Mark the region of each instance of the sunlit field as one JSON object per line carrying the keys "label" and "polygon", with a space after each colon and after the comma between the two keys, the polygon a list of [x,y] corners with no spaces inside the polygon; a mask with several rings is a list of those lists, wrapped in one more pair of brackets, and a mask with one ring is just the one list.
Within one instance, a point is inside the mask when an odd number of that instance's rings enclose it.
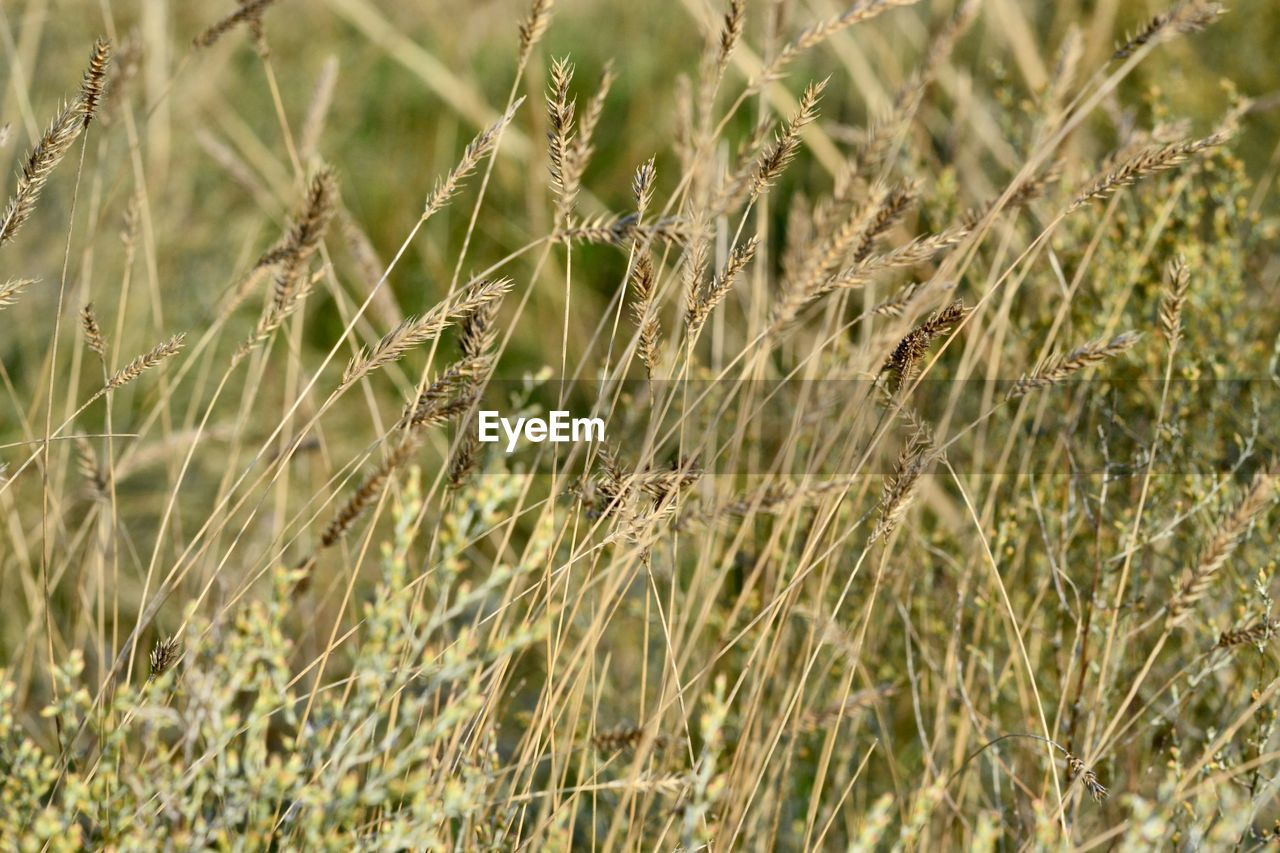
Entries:
{"label": "sunlit field", "polygon": [[799,850],[1258,849],[1280,840],[1276,496],[1280,480],[1279,7],[1265,1],[1061,0],[558,0],[215,0],[8,0],[0,15],[0,337],[0,850]]}

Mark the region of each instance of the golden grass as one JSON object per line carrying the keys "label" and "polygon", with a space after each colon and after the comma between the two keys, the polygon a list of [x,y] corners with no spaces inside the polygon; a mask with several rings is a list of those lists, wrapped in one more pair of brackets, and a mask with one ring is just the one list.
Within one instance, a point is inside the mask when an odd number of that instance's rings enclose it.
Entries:
{"label": "golden grass", "polygon": [[[484,7],[247,0],[218,9],[108,0],[82,9],[107,38],[32,3],[1,14],[0,153],[15,164],[0,233],[0,842],[24,849],[446,849],[1032,849],[1262,845],[1277,838],[1275,535],[1278,231],[1265,108],[1216,78],[1251,71],[1214,40],[1222,5],[1190,0],[1165,8],[1004,0],[639,4],[527,0]],[[561,408],[606,421],[604,443],[529,444],[510,456],[476,435],[481,408],[526,417]],[[1257,6],[1239,55],[1265,51],[1277,13]]]}

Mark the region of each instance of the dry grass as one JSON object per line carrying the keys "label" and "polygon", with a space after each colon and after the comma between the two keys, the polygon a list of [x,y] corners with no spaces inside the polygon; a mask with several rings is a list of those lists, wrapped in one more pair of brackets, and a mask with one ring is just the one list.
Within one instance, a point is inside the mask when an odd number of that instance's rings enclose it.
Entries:
{"label": "dry grass", "polygon": [[[0,153],[14,165],[0,229],[0,847],[21,849],[1040,849],[1257,848],[1279,838],[1275,517],[1280,336],[1272,71],[1258,70],[1280,16],[1268,3],[1039,4],[1017,0],[678,3],[377,4],[366,0],[245,0],[219,8],[123,0],[52,6],[32,0],[0,13]],[[481,409],[527,418],[558,408],[606,422],[604,443],[524,444],[511,456],[476,433]]]}

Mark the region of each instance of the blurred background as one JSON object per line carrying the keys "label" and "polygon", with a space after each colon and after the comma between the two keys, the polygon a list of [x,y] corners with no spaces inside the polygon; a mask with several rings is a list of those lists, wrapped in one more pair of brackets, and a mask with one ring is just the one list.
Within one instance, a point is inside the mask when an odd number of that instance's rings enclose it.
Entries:
{"label": "blurred background", "polygon": [[[113,100],[129,99],[144,143],[142,165],[121,155],[126,128],[111,127],[101,145],[113,146],[94,175],[102,190],[91,227],[117,230],[134,188],[133,169],[143,167],[154,207],[155,271],[171,318],[203,316],[257,254],[275,239],[299,193],[262,65],[244,32],[235,31],[208,50],[195,50],[190,40],[235,7],[229,0],[198,5],[149,0],[29,0],[5,3],[0,23],[5,47],[0,122],[11,126],[2,154],[15,166],[60,99],[73,92],[93,38],[107,32],[121,45]],[[338,174],[344,205],[383,261],[399,246],[436,178],[451,168],[463,146],[505,104],[514,78],[518,24],[527,12],[525,0],[392,3],[373,0],[280,0],[264,18],[281,105],[296,133],[303,127],[318,86],[332,82],[332,101],[322,131],[305,157],[329,162]],[[682,91],[725,10],[701,0],[558,0],[550,29],[533,57],[521,91],[527,98],[500,152],[488,202],[499,214],[480,217],[463,273],[482,268],[548,230],[552,207],[546,178],[544,93],[548,58],[569,55],[577,67],[576,86],[584,102],[607,63],[616,73],[585,181],[584,214],[627,209],[634,168],[656,154],[660,197],[679,177],[672,142],[679,132]],[[1080,32],[1081,70],[1099,68],[1123,35],[1163,8],[1163,2],[984,0],[979,18],[929,91],[914,133],[949,166],[931,174],[927,161],[913,166],[938,189],[969,205],[1001,188],[1019,163],[1021,143],[1009,121],[1033,106],[1068,35]],[[1176,39],[1144,61],[1066,149],[1072,163],[1097,163],[1135,126],[1185,119],[1195,135],[1211,131],[1231,102],[1227,81],[1255,103],[1233,148],[1256,181],[1253,199],[1260,211],[1274,210],[1273,180],[1280,161],[1280,66],[1272,52],[1280,36],[1280,6],[1266,0],[1238,0],[1218,23],[1193,38]],[[929,36],[955,9],[950,0],[925,0],[839,35],[795,64],[768,96],[775,112],[785,114],[809,79],[830,76],[820,126],[808,137],[815,150],[786,174],[788,188],[825,185],[847,141],[884,114],[920,58]],[[390,285],[400,309],[411,313],[434,303],[452,277],[471,207],[464,204],[446,209],[414,245]],[[725,85],[738,87],[753,75],[761,47],[843,8],[828,0],[779,3],[749,2],[746,39]],[[587,246],[579,280],[583,293],[612,294],[624,263],[615,250]],[[48,279],[60,265],[63,241],[29,239],[6,259],[26,275]],[[505,365],[536,361],[538,321],[516,333]],[[54,180],[45,202],[46,221],[65,221],[72,181]],[[0,343],[8,365],[44,330],[22,323]],[[539,322],[563,316],[554,287],[528,305]],[[327,343],[340,326],[331,311],[319,311],[307,334]],[[45,288],[19,310],[47,312],[52,290]],[[585,296],[575,309],[592,319],[604,304]],[[745,109],[738,136],[754,121]],[[117,104],[103,123],[120,122]],[[774,206],[773,217],[785,220],[785,205]]]}

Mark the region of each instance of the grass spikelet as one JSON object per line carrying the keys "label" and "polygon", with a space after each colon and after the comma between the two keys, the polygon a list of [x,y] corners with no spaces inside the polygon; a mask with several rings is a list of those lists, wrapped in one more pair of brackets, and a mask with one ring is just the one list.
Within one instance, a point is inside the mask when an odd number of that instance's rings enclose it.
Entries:
{"label": "grass spikelet", "polygon": [[1100,339],[1084,344],[1068,353],[1053,356],[1033,372],[1018,379],[1010,389],[1006,397],[1010,400],[1021,397],[1035,390],[1047,387],[1062,381],[1077,373],[1123,353],[1135,345],[1141,336],[1131,330],[1109,339]]}
{"label": "grass spikelet", "polygon": [[959,244],[972,233],[972,228],[961,225],[933,234],[919,237],[897,248],[881,254],[873,255],[860,263],[851,265],[824,283],[816,295],[821,296],[838,289],[860,288],[877,275],[890,271],[912,267],[927,261]]}
{"label": "grass spikelet", "polygon": [[92,303],[88,303],[82,308],[80,317],[82,331],[84,335],[86,346],[100,357],[105,359],[106,353],[106,345]]}
{"label": "grass spikelet", "polygon": [[659,356],[660,324],[654,305],[655,283],[655,272],[652,259],[647,246],[637,247],[637,256],[633,267],[631,279],[634,297],[631,307],[632,316],[639,330],[637,352],[646,370],[647,375],[652,378],[658,364]]}
{"label": "grass spikelet", "polygon": [[[829,279],[847,261],[856,247],[871,246],[871,240],[864,240],[889,199],[890,192],[883,184],[876,184],[870,190],[865,201],[860,204],[849,204],[840,192],[823,207],[815,211],[806,247],[794,250],[798,258],[783,283],[783,292],[771,310],[774,328],[782,328],[793,322],[805,307],[830,292]],[[840,218],[837,210],[849,207],[847,214]]]}
{"label": "grass spikelet", "polygon": [[510,123],[519,107],[525,101],[523,96],[514,102],[509,110],[499,119],[476,136],[466,147],[458,163],[443,180],[439,181],[425,203],[422,215],[424,221],[446,206],[482,160],[492,152],[504,128]]}
{"label": "grass spikelet", "polygon": [[592,142],[596,128],[602,116],[606,99],[616,79],[616,75],[611,62],[607,62],[601,73],[595,93],[589,101],[579,120],[568,152],[565,181],[569,187],[573,188],[575,198],[593,151]]}
{"label": "grass spikelet", "polygon": [[313,278],[305,273],[308,262],[319,247],[337,208],[337,186],[332,173],[326,166],[316,172],[309,185],[306,199],[281,242],[262,256],[256,265],[259,269],[270,266],[277,266],[271,300],[264,311],[253,333],[236,351],[232,361],[237,362],[268,337],[290,317],[312,289]]}
{"label": "grass spikelet", "polygon": [[917,198],[917,187],[911,182],[906,182],[893,189],[879,206],[862,236],[861,241],[852,257],[853,263],[861,263],[871,255],[875,240],[884,234],[905,215]]}
{"label": "grass spikelet", "polygon": [[872,19],[884,12],[897,7],[913,5],[918,0],[861,0],[849,6],[843,13],[828,18],[807,28],[783,47],[750,89],[754,91],[765,83],[777,78],[785,68],[801,54],[826,40],[836,33]]}
{"label": "grass spikelet", "polygon": [[10,279],[0,284],[0,309],[10,306],[16,303],[26,288],[30,285],[36,283],[35,279],[18,278],[16,279]]}
{"label": "grass spikelet", "polygon": [[874,305],[870,310],[873,315],[894,317],[901,316],[911,301],[921,290],[921,283],[913,282],[904,287],[892,296]]}
{"label": "grass spikelet", "polygon": [[171,669],[181,660],[183,652],[181,639],[175,636],[171,636],[158,641],[149,656],[149,673],[148,680],[153,680]]}
{"label": "grass spikelet", "polygon": [[274,285],[272,311],[281,312],[290,300],[296,283],[306,263],[319,246],[336,209],[337,189],[332,171],[324,166],[312,177],[302,209],[296,217],[280,248],[271,254],[271,262],[280,266]]}
{"label": "grass spikelet", "polygon": [[716,65],[717,73],[717,78],[723,74],[736,47],[741,38],[744,26],[746,0],[731,0],[729,9],[724,16],[720,35]]}
{"label": "grass spikelet", "polygon": [[950,56],[956,44],[973,23],[981,4],[975,0],[963,0],[952,15],[931,39],[923,61],[898,91],[888,115],[877,121],[867,132],[857,158],[859,172],[874,173],[883,168],[886,157],[902,139],[916,117],[923,102],[926,90],[935,81],[940,68]]}
{"label": "grass spikelet", "polygon": [[1159,316],[1161,330],[1169,345],[1171,351],[1176,351],[1181,340],[1182,332],[1182,313],[1189,285],[1189,271],[1183,257],[1179,256],[1170,263],[1167,275],[1169,282],[1161,302]]}
{"label": "grass spikelet", "polygon": [[[621,725],[596,733],[591,740],[592,746],[597,750],[603,753],[611,753],[626,750],[633,750],[641,744],[645,737],[646,730],[644,726],[626,725]],[[664,735],[658,734],[653,737],[653,747],[657,750],[664,750],[670,742]]]}
{"label": "grass spikelet", "polygon": [[0,247],[11,241],[33,212],[49,176],[66,154],[84,126],[82,105],[77,101],[63,106],[30,153],[24,164],[0,225]]}
{"label": "grass spikelet", "polygon": [[549,87],[546,97],[548,120],[548,163],[552,187],[557,195],[557,211],[562,220],[567,222],[577,193],[577,186],[572,184],[573,171],[571,167],[576,101],[570,97],[569,89],[574,73],[574,67],[568,57],[561,57],[553,62]]}
{"label": "grass spikelet", "polygon": [[473,431],[469,430],[463,434],[451,457],[447,477],[448,488],[454,492],[466,485],[479,460],[480,444],[478,439]]}
{"label": "grass spikelet", "polygon": [[749,195],[753,199],[773,183],[794,157],[800,146],[800,132],[817,118],[817,107],[828,80],[823,80],[809,85],[802,96],[796,113],[786,122],[778,133],[774,143],[764,150],[757,163]]}
{"label": "grass spikelet", "polygon": [[342,539],[358,519],[379,497],[393,473],[406,462],[418,448],[421,440],[419,432],[413,432],[400,441],[396,447],[360,485],[338,511],[320,537],[320,549],[330,548]]}
{"label": "grass spikelet", "polygon": [[111,43],[104,38],[99,38],[95,43],[81,86],[80,95],[80,102],[83,112],[82,127],[87,127],[95,116],[103,98],[111,56]]}
{"label": "grass spikelet", "polygon": [[962,322],[969,312],[962,300],[956,299],[933,314],[901,339],[882,367],[881,372],[889,374],[890,388],[895,389],[914,378],[924,357],[932,343],[939,337],[952,331]]}
{"label": "grass spikelet", "polygon": [[204,31],[193,40],[193,45],[198,48],[209,48],[234,28],[242,24],[246,25],[256,34],[260,28],[262,15],[276,0],[243,0],[239,8]]}
{"label": "grass spikelet", "polygon": [[129,383],[147,371],[175,355],[183,348],[185,333],[179,333],[158,345],[148,352],[138,356],[110,377],[107,383],[94,399]]}
{"label": "grass spikelet", "polygon": [[655,158],[651,157],[650,159],[637,168],[632,183],[632,193],[636,202],[637,216],[642,219],[652,200],[653,186],[656,179],[656,171]]}
{"label": "grass spikelet", "polygon": [[519,41],[518,68],[523,70],[527,64],[529,58],[534,47],[544,34],[549,23],[554,0],[532,0],[528,14],[522,21],[519,27]]}
{"label": "grass spikelet", "polygon": [[1219,648],[1231,648],[1243,645],[1259,646],[1268,642],[1280,627],[1280,620],[1265,620],[1244,628],[1222,632],[1215,647]]}
{"label": "grass spikelet", "polygon": [[1084,761],[1072,754],[1066,753],[1068,780],[1073,781],[1078,778],[1095,803],[1102,803],[1109,795],[1108,789],[1101,784],[1093,770],[1085,765]]}
{"label": "grass spikelet", "polygon": [[642,239],[651,243],[657,242],[673,245],[690,244],[693,230],[689,222],[679,217],[665,217],[656,219],[651,223],[642,223],[638,215],[632,213],[627,215],[604,214],[577,221],[569,227],[562,228],[555,232],[555,237],[562,242],[579,242],[618,246],[626,246],[636,239]]}
{"label": "grass spikelet", "polygon": [[412,405],[408,407],[400,423],[403,428],[424,428],[438,424],[466,410],[474,400],[473,386],[475,377],[482,368],[481,358],[465,358],[446,369],[420,393]]}
{"label": "grass spikelet", "polygon": [[714,310],[732,289],[740,274],[754,257],[759,241],[757,236],[753,235],[745,243],[734,248],[721,271],[717,274],[709,286],[696,299],[693,310],[688,315],[686,321],[689,336],[696,336]]}
{"label": "grass spikelet", "polygon": [[480,280],[460,292],[451,299],[438,305],[424,315],[408,318],[383,337],[371,351],[363,351],[349,361],[342,380],[343,387],[379,368],[397,360],[410,350],[434,338],[451,324],[471,314],[480,308],[501,299],[511,287],[510,279]]}
{"label": "grass spikelet", "polygon": [[[1013,211],[1025,208],[1045,193],[1046,188],[1058,180],[1056,171],[1050,170],[1031,177],[1017,186],[1000,209],[1007,211]],[[967,212],[962,219],[963,226],[974,230],[996,208],[1000,198],[995,198],[980,206],[974,208]]]}
{"label": "grass spikelet", "polygon": [[1183,578],[1168,608],[1167,626],[1171,628],[1185,624],[1197,604],[1205,595],[1217,574],[1234,552],[1255,519],[1268,509],[1275,495],[1277,471],[1273,468],[1261,470],[1256,474],[1246,494],[1229,514],[1217,525],[1209,542],[1201,552],[1194,566],[1184,572]]}
{"label": "grass spikelet", "polygon": [[1149,43],[1158,43],[1178,35],[1199,32],[1214,22],[1225,10],[1221,3],[1208,0],[1184,0],[1165,12],[1153,16],[1146,24],[1117,47],[1113,55],[1114,59],[1128,58],[1139,48]]}
{"label": "grass spikelet", "polygon": [[465,316],[461,323],[458,342],[460,351],[464,359],[478,361],[486,358],[496,341],[497,333],[494,322],[500,304],[500,300],[493,300],[479,305]]}
{"label": "grass spikelet", "polygon": [[690,320],[698,311],[702,297],[705,276],[710,254],[710,240],[707,227],[700,227],[696,230],[698,235],[690,246],[684,257],[680,273],[685,302],[686,329],[691,325]]}
{"label": "grass spikelet", "polygon": [[1228,128],[1201,139],[1148,146],[1111,168],[1078,194],[1066,211],[1068,214],[1093,201],[1106,198],[1118,190],[1131,185],[1147,176],[1172,169],[1197,153],[1220,146],[1234,135],[1234,131]]}
{"label": "grass spikelet", "polygon": [[917,426],[899,455],[893,475],[886,481],[882,491],[877,522],[868,540],[869,544],[889,536],[900,523],[914,499],[919,479],[931,460],[933,447],[931,435],[923,426]]}

